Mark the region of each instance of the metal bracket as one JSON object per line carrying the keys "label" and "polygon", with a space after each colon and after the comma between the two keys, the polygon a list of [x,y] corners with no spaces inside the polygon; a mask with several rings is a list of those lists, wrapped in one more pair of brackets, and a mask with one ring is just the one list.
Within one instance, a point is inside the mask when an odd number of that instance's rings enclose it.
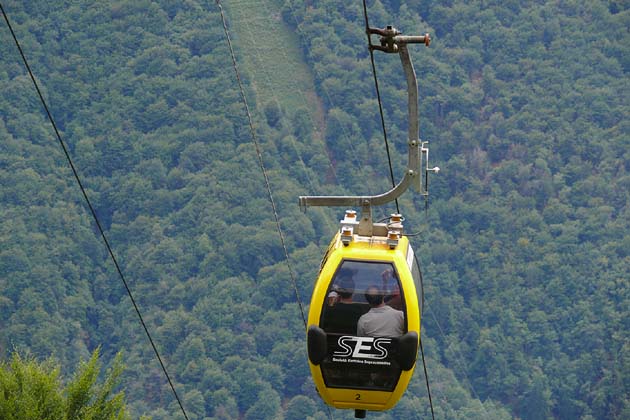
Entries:
{"label": "metal bracket", "polygon": [[426,141],[422,141],[420,149],[423,157],[424,155],[425,169],[424,174],[425,178],[424,187],[420,193],[426,197],[428,197],[429,193],[429,174],[430,172],[438,174],[440,170],[440,168],[436,166],[432,168],[429,168],[429,149],[425,146],[430,142]]}
{"label": "metal bracket", "polygon": [[374,28],[367,28],[368,36],[373,34],[381,36],[379,45],[370,44],[369,48],[387,53],[398,53],[401,61],[406,78],[408,94],[408,162],[406,171],[401,181],[390,190],[380,195],[366,196],[299,196],[300,207],[305,210],[309,206],[335,206],[362,207],[362,216],[357,230],[360,235],[371,236],[373,232],[371,206],[385,204],[395,200],[400,196],[411,186],[418,192],[424,195],[428,194],[428,184],[425,178],[425,187],[422,186],[423,171],[426,178],[429,171],[438,172],[439,168],[422,170],[422,158],[424,154],[426,163],[428,166],[428,149],[424,146],[429,142],[421,142],[419,138],[418,91],[416,74],[406,44],[415,43],[422,43],[428,46],[430,42],[430,38],[428,34],[420,36],[403,36],[394,26],[388,26],[384,29]]}

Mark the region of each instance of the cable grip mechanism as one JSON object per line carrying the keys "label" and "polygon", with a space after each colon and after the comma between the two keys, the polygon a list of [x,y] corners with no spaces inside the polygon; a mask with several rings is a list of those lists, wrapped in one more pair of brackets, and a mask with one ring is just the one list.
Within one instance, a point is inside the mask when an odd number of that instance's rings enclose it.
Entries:
{"label": "cable grip mechanism", "polygon": [[368,28],[367,32],[369,36],[374,35],[380,35],[380,45],[373,45],[370,38],[369,50],[375,50],[382,51],[386,53],[397,53],[399,50],[399,46],[402,45],[414,43],[419,44],[424,44],[428,47],[430,45],[431,39],[428,33],[418,36],[404,36],[401,31],[400,31],[391,25],[389,25],[384,28]]}

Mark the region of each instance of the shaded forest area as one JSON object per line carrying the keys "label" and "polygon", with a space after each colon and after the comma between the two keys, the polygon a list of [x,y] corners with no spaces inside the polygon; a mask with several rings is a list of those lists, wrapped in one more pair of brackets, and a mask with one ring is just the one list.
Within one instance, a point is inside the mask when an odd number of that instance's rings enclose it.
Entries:
{"label": "shaded forest area", "polygon": [[[430,141],[432,163],[443,168],[431,181],[428,211],[422,198],[409,193],[399,202],[409,230],[422,232],[413,241],[424,268],[426,300],[423,337],[437,418],[455,419],[622,419],[630,417],[630,281],[630,128],[629,124],[630,12],[624,1],[405,1],[368,1],[372,26],[394,25],[408,34],[431,32],[432,46],[411,48],[419,79],[422,139]],[[191,419],[328,419],[328,413],[309,378],[302,321],[239,94],[216,2],[196,0],[46,1],[3,2],[71,154]],[[88,212],[8,31],[3,25],[0,42],[0,359],[10,360],[15,349],[44,359],[51,355],[70,373],[99,346],[104,364],[111,364],[120,350],[127,368],[121,376],[130,413],[161,419],[183,418]],[[255,73],[243,73],[301,300],[308,302],[319,261],[343,209],[298,211],[297,196],[305,194],[375,194],[391,186],[367,50],[361,2],[277,0],[277,16],[296,32],[317,90],[295,95],[318,95],[325,112],[325,125],[311,118],[312,110],[271,105],[251,88]],[[401,174],[406,160],[406,88],[397,56],[375,56],[396,174]],[[373,419],[424,418],[431,414],[420,368],[400,404],[391,412],[369,414]],[[238,26],[229,26],[239,52]],[[334,419],[351,418],[351,414],[335,410]]]}

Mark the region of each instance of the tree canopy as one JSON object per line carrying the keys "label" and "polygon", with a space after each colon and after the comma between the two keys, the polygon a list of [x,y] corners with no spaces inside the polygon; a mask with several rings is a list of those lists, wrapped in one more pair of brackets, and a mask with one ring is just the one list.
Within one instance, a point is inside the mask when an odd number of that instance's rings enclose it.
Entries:
{"label": "tree canopy", "polygon": [[24,420],[28,419],[51,420],[122,420],[132,418],[127,414],[123,391],[115,392],[123,368],[121,354],[117,355],[111,368],[99,384],[100,365],[99,360],[99,351],[95,350],[88,362],[82,362],[72,378],[64,384],[60,376],[60,367],[51,359],[39,363],[33,356],[22,357],[16,351],[9,362],[0,362],[0,418],[8,420]]}
{"label": "tree canopy", "polygon": [[[419,81],[421,139],[430,141],[431,160],[443,170],[431,179],[428,209],[423,198],[408,192],[399,202],[408,232],[421,232],[413,241],[424,270],[426,299],[422,333],[437,415],[454,419],[621,419],[630,417],[628,344],[630,244],[629,18],[628,5],[623,1],[562,2],[368,0],[371,26],[394,25],[406,34],[432,33],[432,47],[410,48]],[[36,1],[3,3],[97,213],[191,419],[274,418],[329,418],[307,372],[304,328],[237,85],[216,2],[195,0]],[[130,416],[150,415],[154,420],[182,418],[45,116],[6,26],[0,30],[0,358],[17,364],[13,349],[25,349],[41,360],[53,355],[59,364],[41,374],[56,403],[63,405],[54,383],[100,347],[103,364],[114,366],[115,355],[124,348],[126,371],[120,374]],[[298,195],[377,194],[391,187],[366,41],[361,2],[274,0],[243,0],[224,4],[243,81],[301,301],[308,302],[319,263],[343,209],[298,209]],[[394,171],[400,177],[406,161],[406,86],[397,56],[375,54]],[[420,368],[400,403],[392,412],[370,414],[376,419],[427,417],[430,408]],[[376,218],[394,212],[393,204],[378,210]]]}

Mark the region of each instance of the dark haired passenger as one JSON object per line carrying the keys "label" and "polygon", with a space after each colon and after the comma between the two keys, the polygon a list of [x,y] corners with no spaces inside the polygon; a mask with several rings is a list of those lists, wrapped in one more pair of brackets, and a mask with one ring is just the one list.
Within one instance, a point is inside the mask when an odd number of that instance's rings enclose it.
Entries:
{"label": "dark haired passenger", "polygon": [[353,278],[354,272],[348,269],[341,269],[337,276],[333,290],[337,296],[332,301],[334,305],[325,307],[323,329],[328,333],[354,334],[358,320],[369,308],[364,304],[353,302],[353,296],[355,287],[355,283]]}
{"label": "dark haired passenger", "polygon": [[359,318],[357,326],[357,336],[386,337],[396,337],[404,335],[404,313],[389,306],[384,303],[384,295],[375,284],[366,288],[365,297],[370,306],[370,311]]}

